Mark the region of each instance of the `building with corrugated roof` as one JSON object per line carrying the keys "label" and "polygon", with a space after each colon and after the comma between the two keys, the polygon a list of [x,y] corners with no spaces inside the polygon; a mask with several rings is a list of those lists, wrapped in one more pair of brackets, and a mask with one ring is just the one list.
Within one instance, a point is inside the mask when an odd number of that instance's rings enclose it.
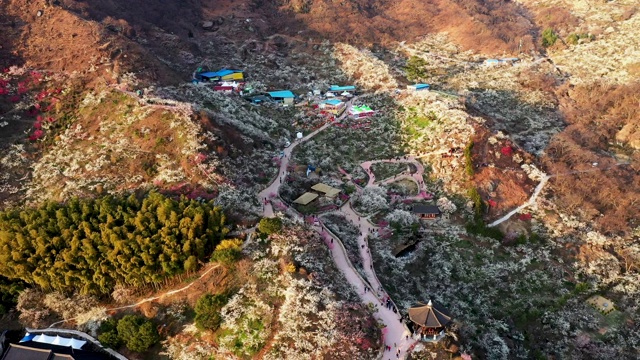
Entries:
{"label": "building with corrugated roof", "polygon": [[244,80],[244,74],[242,70],[232,69],[223,69],[213,72],[209,71],[209,72],[196,73],[196,79],[202,81],[216,82],[223,81],[240,81]]}
{"label": "building with corrugated roof", "polygon": [[319,197],[318,193],[306,192],[295,200],[294,199],[294,203],[302,205],[306,205],[310,203]]}
{"label": "building with corrugated roof", "polygon": [[415,92],[422,91],[426,91],[430,89],[430,85],[428,84],[413,84],[407,86],[407,90]]}
{"label": "building with corrugated roof", "polygon": [[324,194],[324,196],[331,198],[335,197],[340,193],[340,189],[335,188],[323,183],[319,183],[311,187],[311,189],[319,192]]}
{"label": "building with corrugated roof", "polygon": [[277,90],[279,91],[274,91],[268,92],[268,95],[276,102],[282,103],[286,105],[290,105],[294,103],[295,95],[289,90]]}

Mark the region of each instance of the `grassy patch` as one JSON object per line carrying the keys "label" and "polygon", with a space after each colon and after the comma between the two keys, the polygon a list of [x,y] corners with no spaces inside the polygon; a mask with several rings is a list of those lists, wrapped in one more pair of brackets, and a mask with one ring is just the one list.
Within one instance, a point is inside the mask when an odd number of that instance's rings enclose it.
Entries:
{"label": "grassy patch", "polygon": [[375,176],[377,181],[381,181],[385,179],[389,178],[402,172],[407,170],[407,164],[401,163],[387,163],[384,162],[380,163],[376,163],[371,165],[371,169]]}

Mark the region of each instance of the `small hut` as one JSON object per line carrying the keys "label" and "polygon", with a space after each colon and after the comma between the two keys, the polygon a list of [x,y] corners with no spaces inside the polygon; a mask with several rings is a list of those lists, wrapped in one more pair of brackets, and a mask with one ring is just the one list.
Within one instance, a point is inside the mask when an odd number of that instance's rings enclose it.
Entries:
{"label": "small hut", "polygon": [[430,299],[427,304],[419,303],[408,310],[410,320],[414,323],[414,336],[418,336],[418,340],[429,342],[439,342],[445,335],[445,328],[451,321],[451,315],[443,308],[434,304]]}

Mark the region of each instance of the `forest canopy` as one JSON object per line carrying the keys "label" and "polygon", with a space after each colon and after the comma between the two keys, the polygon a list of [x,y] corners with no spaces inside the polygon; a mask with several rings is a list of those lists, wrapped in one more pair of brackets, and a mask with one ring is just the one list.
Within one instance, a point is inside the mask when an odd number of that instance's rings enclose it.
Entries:
{"label": "forest canopy", "polygon": [[170,199],[158,193],[153,192],[141,200],[132,195],[126,198],[120,198],[109,196],[97,199],[73,199],[64,204],[49,202],[40,207],[0,212],[0,275],[13,279],[18,279],[43,289],[86,294],[106,294],[111,292],[116,284],[128,286],[140,286],[159,283],[166,278],[183,272],[196,270],[198,261],[208,256],[228,231],[222,211],[210,203],[203,203],[183,198],[179,200]]}

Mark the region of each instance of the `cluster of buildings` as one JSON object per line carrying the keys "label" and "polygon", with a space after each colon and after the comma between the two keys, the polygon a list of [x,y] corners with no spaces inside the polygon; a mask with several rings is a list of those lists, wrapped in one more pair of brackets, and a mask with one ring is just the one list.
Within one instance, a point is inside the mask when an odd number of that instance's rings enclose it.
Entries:
{"label": "cluster of buildings", "polygon": [[244,90],[245,80],[244,72],[241,70],[224,68],[217,71],[205,71],[200,67],[193,75],[192,83],[197,84],[211,84],[213,90],[228,93],[240,93]]}
{"label": "cluster of buildings", "polygon": [[[276,90],[263,93],[247,94],[251,92],[251,88],[245,86],[245,73],[241,70],[224,68],[217,71],[206,71],[199,67],[193,74],[192,83],[197,84],[211,85],[212,90],[232,94],[236,94],[245,95],[245,99],[255,104],[270,103],[278,103],[284,106],[294,105],[295,101],[298,97],[290,90]],[[346,101],[356,95],[356,87],[352,85],[331,85],[324,95],[324,99],[315,106],[321,110],[336,117],[341,116],[346,110]],[[363,106],[354,106],[349,109],[349,116],[355,119],[365,118],[376,114],[369,106]],[[310,98],[315,95],[320,96],[321,90],[315,90],[309,93]]]}

